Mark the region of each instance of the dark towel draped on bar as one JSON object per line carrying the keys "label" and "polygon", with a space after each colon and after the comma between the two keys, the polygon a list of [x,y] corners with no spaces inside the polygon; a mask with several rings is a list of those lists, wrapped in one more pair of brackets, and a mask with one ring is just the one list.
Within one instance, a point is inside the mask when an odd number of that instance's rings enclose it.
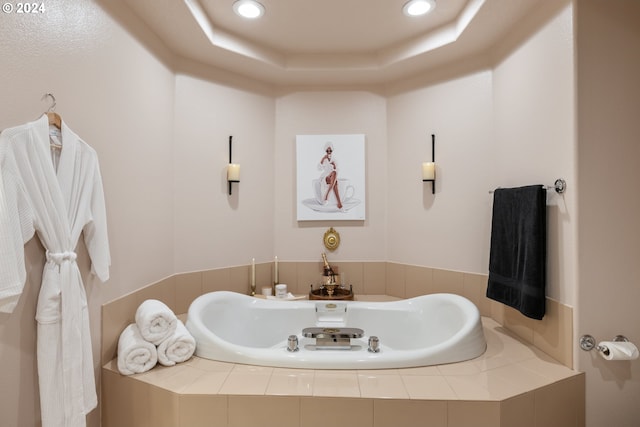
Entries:
{"label": "dark towel draped on bar", "polygon": [[535,319],[542,319],[545,313],[546,261],[546,189],[541,184],[516,188],[496,189],[494,193],[487,297],[503,303],[516,309],[526,316]]}

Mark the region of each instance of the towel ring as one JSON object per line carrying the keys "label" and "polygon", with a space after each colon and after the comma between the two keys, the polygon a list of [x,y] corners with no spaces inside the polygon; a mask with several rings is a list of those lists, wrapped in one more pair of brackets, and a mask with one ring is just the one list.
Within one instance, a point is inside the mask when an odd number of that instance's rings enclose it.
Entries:
{"label": "towel ring", "polygon": [[[564,179],[560,178],[555,181],[554,186],[543,186],[544,188],[549,189],[554,189],[556,193],[561,194],[565,192],[566,190],[566,182]],[[490,194],[495,193],[493,192],[495,191],[491,190],[489,192]]]}

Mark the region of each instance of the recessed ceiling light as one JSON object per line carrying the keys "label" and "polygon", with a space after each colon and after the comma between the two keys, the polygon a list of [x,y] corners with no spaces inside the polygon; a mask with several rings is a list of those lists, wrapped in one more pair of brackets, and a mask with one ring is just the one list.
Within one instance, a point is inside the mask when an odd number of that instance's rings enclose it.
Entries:
{"label": "recessed ceiling light", "polygon": [[238,0],[233,3],[233,8],[236,14],[245,18],[253,19],[257,18],[261,16],[265,13],[265,9],[262,4],[254,0]]}
{"label": "recessed ceiling light", "polygon": [[404,4],[403,9],[404,14],[411,17],[424,15],[431,11],[435,6],[435,0],[411,0]]}

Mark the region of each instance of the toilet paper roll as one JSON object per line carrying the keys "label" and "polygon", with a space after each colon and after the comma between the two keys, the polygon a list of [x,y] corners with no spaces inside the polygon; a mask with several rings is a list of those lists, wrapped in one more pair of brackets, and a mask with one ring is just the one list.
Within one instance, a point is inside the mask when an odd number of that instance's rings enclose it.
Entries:
{"label": "toilet paper roll", "polygon": [[599,352],[602,357],[607,360],[636,360],[639,356],[639,351],[634,343],[622,341],[604,341],[599,343],[599,348],[603,349]]}

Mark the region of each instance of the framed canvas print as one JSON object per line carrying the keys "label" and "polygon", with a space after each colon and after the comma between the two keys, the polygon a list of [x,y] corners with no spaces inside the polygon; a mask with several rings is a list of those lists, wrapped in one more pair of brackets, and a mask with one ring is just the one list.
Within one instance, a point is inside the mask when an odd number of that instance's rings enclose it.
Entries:
{"label": "framed canvas print", "polygon": [[345,134],[343,135],[296,135],[297,185],[297,221],[328,220],[365,220],[365,134]]}

